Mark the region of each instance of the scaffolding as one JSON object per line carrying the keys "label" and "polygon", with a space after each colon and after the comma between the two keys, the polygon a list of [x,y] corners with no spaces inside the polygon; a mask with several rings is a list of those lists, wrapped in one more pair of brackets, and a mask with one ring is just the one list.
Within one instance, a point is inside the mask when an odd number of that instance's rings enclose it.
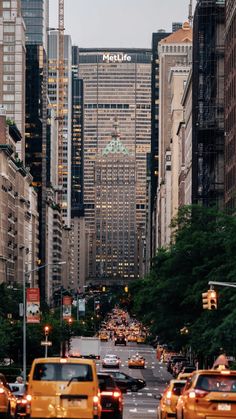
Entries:
{"label": "scaffolding", "polygon": [[194,17],[193,34],[193,134],[192,161],[192,199],[193,203],[201,204],[207,206],[216,206],[223,209],[224,197],[224,6],[224,1],[214,0],[199,0],[196,9]]}

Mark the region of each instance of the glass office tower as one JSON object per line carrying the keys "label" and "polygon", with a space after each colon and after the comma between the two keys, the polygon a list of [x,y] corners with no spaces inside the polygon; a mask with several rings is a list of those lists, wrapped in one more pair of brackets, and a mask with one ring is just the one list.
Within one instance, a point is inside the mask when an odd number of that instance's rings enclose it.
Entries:
{"label": "glass office tower", "polygon": [[46,50],[47,38],[47,31],[49,24],[48,25],[49,17],[49,9],[48,0],[21,0],[21,7],[22,15],[24,19],[26,27],[26,44],[36,45],[43,45]]}
{"label": "glass office tower", "polygon": [[129,279],[134,279],[138,274],[136,259],[137,255],[136,248],[136,211],[135,207],[136,203],[135,195],[136,183],[136,172],[135,155],[130,153],[128,149],[123,144],[120,139],[117,122],[115,122],[111,140],[97,157],[95,163],[95,213],[96,235],[96,279],[104,284],[112,284],[115,279],[125,284]]}
{"label": "glass office tower", "polygon": [[146,213],[148,204],[146,183],[147,179],[147,168],[146,159],[151,147],[151,50],[141,49],[112,49],[108,50],[98,49],[81,49],[79,55],[79,75],[84,84],[84,201],[86,225],[89,243],[89,279],[96,277],[96,251],[95,200],[94,171],[95,159],[109,143],[114,121],[117,117],[122,144],[135,156],[136,177],[135,208],[137,247],[137,263],[139,268],[137,276],[142,276],[144,263],[146,228]]}

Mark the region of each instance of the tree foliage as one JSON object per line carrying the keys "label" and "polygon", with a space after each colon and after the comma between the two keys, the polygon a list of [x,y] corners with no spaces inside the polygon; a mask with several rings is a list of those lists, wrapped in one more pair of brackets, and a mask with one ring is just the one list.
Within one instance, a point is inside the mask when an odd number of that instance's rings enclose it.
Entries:
{"label": "tree foliage", "polygon": [[[232,216],[227,215],[211,208],[205,208],[198,206],[182,207],[172,224],[173,234],[172,243],[168,249],[159,249],[153,261],[151,271],[147,277],[134,283],[131,288],[131,293],[133,297],[132,311],[150,327],[152,334],[158,336],[160,342],[170,344],[177,349],[186,346],[191,347],[197,355],[214,354],[223,349],[231,354],[236,354],[236,332],[234,327],[236,316],[236,289],[222,287],[218,288],[219,296],[219,303],[218,310],[214,311],[202,310],[202,294],[209,288],[208,281],[234,282],[236,278],[236,219]],[[180,332],[183,327],[187,327],[188,333],[184,335]]]}

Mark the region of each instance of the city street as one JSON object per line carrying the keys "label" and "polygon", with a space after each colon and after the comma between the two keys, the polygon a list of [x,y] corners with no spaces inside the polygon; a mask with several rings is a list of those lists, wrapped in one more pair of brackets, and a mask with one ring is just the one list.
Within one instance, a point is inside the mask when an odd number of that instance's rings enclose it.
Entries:
{"label": "city street", "polygon": [[[172,378],[169,373],[167,373],[165,366],[156,361],[155,355],[155,351],[150,345],[139,345],[135,343],[128,343],[127,346],[115,346],[113,341],[101,342],[101,360],[105,354],[114,354],[119,356],[121,360],[121,365],[120,370],[136,378],[143,378],[146,382],[146,387],[136,392],[128,392],[124,396],[124,412],[123,419],[135,419],[147,417],[149,419],[156,418],[156,409],[159,402],[158,400],[158,396],[164,389],[168,380]],[[146,367],[144,370],[140,369],[129,369],[127,365],[128,357],[129,357],[137,352],[146,359]],[[97,365],[97,370],[102,370],[100,361]],[[109,370],[103,369],[104,372]]]}

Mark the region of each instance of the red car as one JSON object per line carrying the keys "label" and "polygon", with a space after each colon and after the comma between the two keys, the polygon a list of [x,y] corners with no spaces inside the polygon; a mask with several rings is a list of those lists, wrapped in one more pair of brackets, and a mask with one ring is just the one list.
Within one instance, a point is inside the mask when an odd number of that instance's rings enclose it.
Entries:
{"label": "red car", "polygon": [[123,397],[121,391],[117,386],[112,376],[108,374],[104,373],[98,373],[98,377],[100,390],[101,394],[101,402],[102,410],[101,419],[122,419],[123,415]]}

